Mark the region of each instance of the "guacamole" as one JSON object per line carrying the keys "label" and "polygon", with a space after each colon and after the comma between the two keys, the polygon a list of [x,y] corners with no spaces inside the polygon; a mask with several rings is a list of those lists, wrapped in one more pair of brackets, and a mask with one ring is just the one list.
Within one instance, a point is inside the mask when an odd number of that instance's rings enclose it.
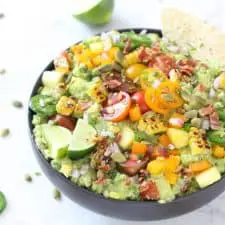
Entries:
{"label": "guacamole", "polygon": [[34,127],[33,132],[37,146],[53,168],[77,185],[109,198],[120,200],[157,201],[161,203],[172,201],[178,197],[191,194],[220,180],[225,171],[225,100],[225,74],[217,61],[198,61],[193,56],[193,49],[189,48],[185,52],[173,43],[165,40],[154,34],[112,31],[105,35],[93,37],[78,44],[72,46],[61,54],[54,62],[54,70],[42,73],[42,84],[37,94],[31,98],[30,106],[34,113],[32,122]]}

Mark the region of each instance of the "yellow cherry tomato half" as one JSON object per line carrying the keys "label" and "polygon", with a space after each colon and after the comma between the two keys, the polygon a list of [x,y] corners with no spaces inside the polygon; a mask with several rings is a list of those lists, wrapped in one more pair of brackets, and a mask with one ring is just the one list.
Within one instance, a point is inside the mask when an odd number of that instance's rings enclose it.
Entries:
{"label": "yellow cherry tomato half", "polygon": [[136,63],[138,64],[134,64],[130,66],[126,69],[126,75],[128,78],[133,80],[141,74],[141,72],[147,68],[148,67],[142,64]]}
{"label": "yellow cherry tomato half", "polygon": [[140,80],[141,88],[145,90],[148,88],[156,87],[162,82],[168,80],[168,79],[165,74],[161,71],[155,68],[149,68],[144,70],[143,70],[141,74],[140,75]]}

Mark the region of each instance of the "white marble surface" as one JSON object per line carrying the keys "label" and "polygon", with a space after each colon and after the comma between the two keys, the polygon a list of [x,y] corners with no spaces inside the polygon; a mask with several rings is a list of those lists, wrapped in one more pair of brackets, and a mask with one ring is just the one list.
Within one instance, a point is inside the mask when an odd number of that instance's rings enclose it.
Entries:
{"label": "white marble surface", "polygon": [[[104,225],[118,225],[159,224],[164,223],[165,225],[188,224],[223,225],[225,218],[225,194],[222,195],[208,205],[192,213],[176,218],[159,222],[144,223],[122,221],[101,216],[82,208],[65,197],[60,203],[52,199],[52,185],[45,176],[35,177],[31,185],[24,181],[24,173],[33,173],[40,170],[32,152],[27,131],[27,100],[33,84],[37,77],[48,62],[62,50],[71,44],[94,33],[113,28],[138,27],[149,27],[156,28],[160,27],[159,15],[162,4],[170,5],[185,9],[194,13],[225,31],[225,24],[222,17],[225,9],[225,0],[182,0],[178,1],[134,0],[117,0],[112,22],[104,27],[88,27],[78,22],[71,17],[71,13],[76,5],[76,0],[0,0],[0,11],[4,12],[6,16],[0,23],[0,68],[7,68],[7,74],[0,77],[0,127],[9,127],[12,134],[7,138],[0,141],[0,189],[6,194],[8,201],[8,208],[0,217],[0,225],[72,225],[76,224],[87,225],[95,224]],[[24,101],[25,109],[17,110],[12,107],[10,102],[15,99]]]}

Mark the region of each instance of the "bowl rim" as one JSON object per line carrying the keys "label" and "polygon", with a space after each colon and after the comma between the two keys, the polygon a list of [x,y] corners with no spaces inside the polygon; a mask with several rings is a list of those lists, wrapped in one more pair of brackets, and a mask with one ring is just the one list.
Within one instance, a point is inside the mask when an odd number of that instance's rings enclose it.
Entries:
{"label": "bowl rim", "polygon": [[[82,187],[74,183],[68,178],[66,177],[58,171],[51,167],[50,160],[47,160],[44,155],[39,148],[36,143],[35,138],[33,134],[33,129],[34,127],[32,123],[32,119],[35,114],[30,108],[30,104],[28,104],[28,127],[29,137],[31,141],[32,146],[35,151],[40,159],[43,161],[48,168],[50,170],[61,179],[66,183],[77,189],[78,189],[86,194],[91,195],[104,201],[113,202],[120,204],[126,203],[128,204],[137,205],[141,204],[145,206],[150,204],[153,206],[157,206],[162,205],[162,204],[157,201],[141,200],[122,200],[110,198],[108,198],[103,195],[90,190],[88,188]],[[212,191],[214,187],[224,179],[225,179],[225,174],[221,176],[221,179],[214,183],[204,188],[185,196],[178,196],[174,199],[171,201],[164,203],[163,205],[168,205],[175,204],[181,202],[183,202],[190,198],[195,198],[200,192],[204,194],[204,193],[208,193],[208,191]],[[134,31],[135,33],[139,33],[144,30],[146,30],[148,34],[149,33],[153,33],[157,34],[161,37],[163,36],[162,31],[159,29],[145,28],[123,28],[121,29],[116,29],[116,31],[121,32]],[[30,100],[37,92],[39,88],[41,83],[41,79],[43,72],[49,70],[47,69],[53,68],[53,63],[54,59],[46,66],[38,77],[33,87],[28,101],[30,102]],[[103,32],[91,35],[92,36],[98,36],[105,32],[109,32],[107,31],[103,31]],[[76,45],[84,40],[81,40],[75,43]],[[69,49],[68,47],[66,50]]]}

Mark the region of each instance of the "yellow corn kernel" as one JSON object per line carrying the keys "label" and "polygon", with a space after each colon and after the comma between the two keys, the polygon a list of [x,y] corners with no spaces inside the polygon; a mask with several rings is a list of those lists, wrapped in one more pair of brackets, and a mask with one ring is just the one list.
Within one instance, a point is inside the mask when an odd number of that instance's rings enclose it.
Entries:
{"label": "yellow corn kernel", "polygon": [[147,167],[147,171],[151,174],[154,175],[158,175],[162,173],[163,173],[165,165],[164,164],[164,160],[160,160],[156,159],[158,160],[154,160],[148,163]]}
{"label": "yellow corn kernel", "polygon": [[74,99],[70,98],[71,97],[62,96],[56,106],[56,111],[60,114],[68,116],[72,114],[74,110],[76,103]]}
{"label": "yellow corn kernel", "polygon": [[92,60],[92,64],[95,66],[97,66],[101,65],[102,59],[101,61],[101,57],[102,56],[99,55],[95,56]]}
{"label": "yellow corn kernel", "polygon": [[120,50],[118,47],[114,47],[110,48],[108,52],[109,56],[113,61],[115,58],[116,53]]}
{"label": "yellow corn kernel", "polygon": [[105,87],[103,86],[101,81],[98,82],[88,90],[88,93],[94,101],[98,103],[102,102],[106,99],[107,95],[107,91]]}
{"label": "yellow corn kernel", "polygon": [[213,155],[218,158],[222,158],[225,157],[225,151],[224,147],[223,147],[219,145],[215,145],[213,148]]}

